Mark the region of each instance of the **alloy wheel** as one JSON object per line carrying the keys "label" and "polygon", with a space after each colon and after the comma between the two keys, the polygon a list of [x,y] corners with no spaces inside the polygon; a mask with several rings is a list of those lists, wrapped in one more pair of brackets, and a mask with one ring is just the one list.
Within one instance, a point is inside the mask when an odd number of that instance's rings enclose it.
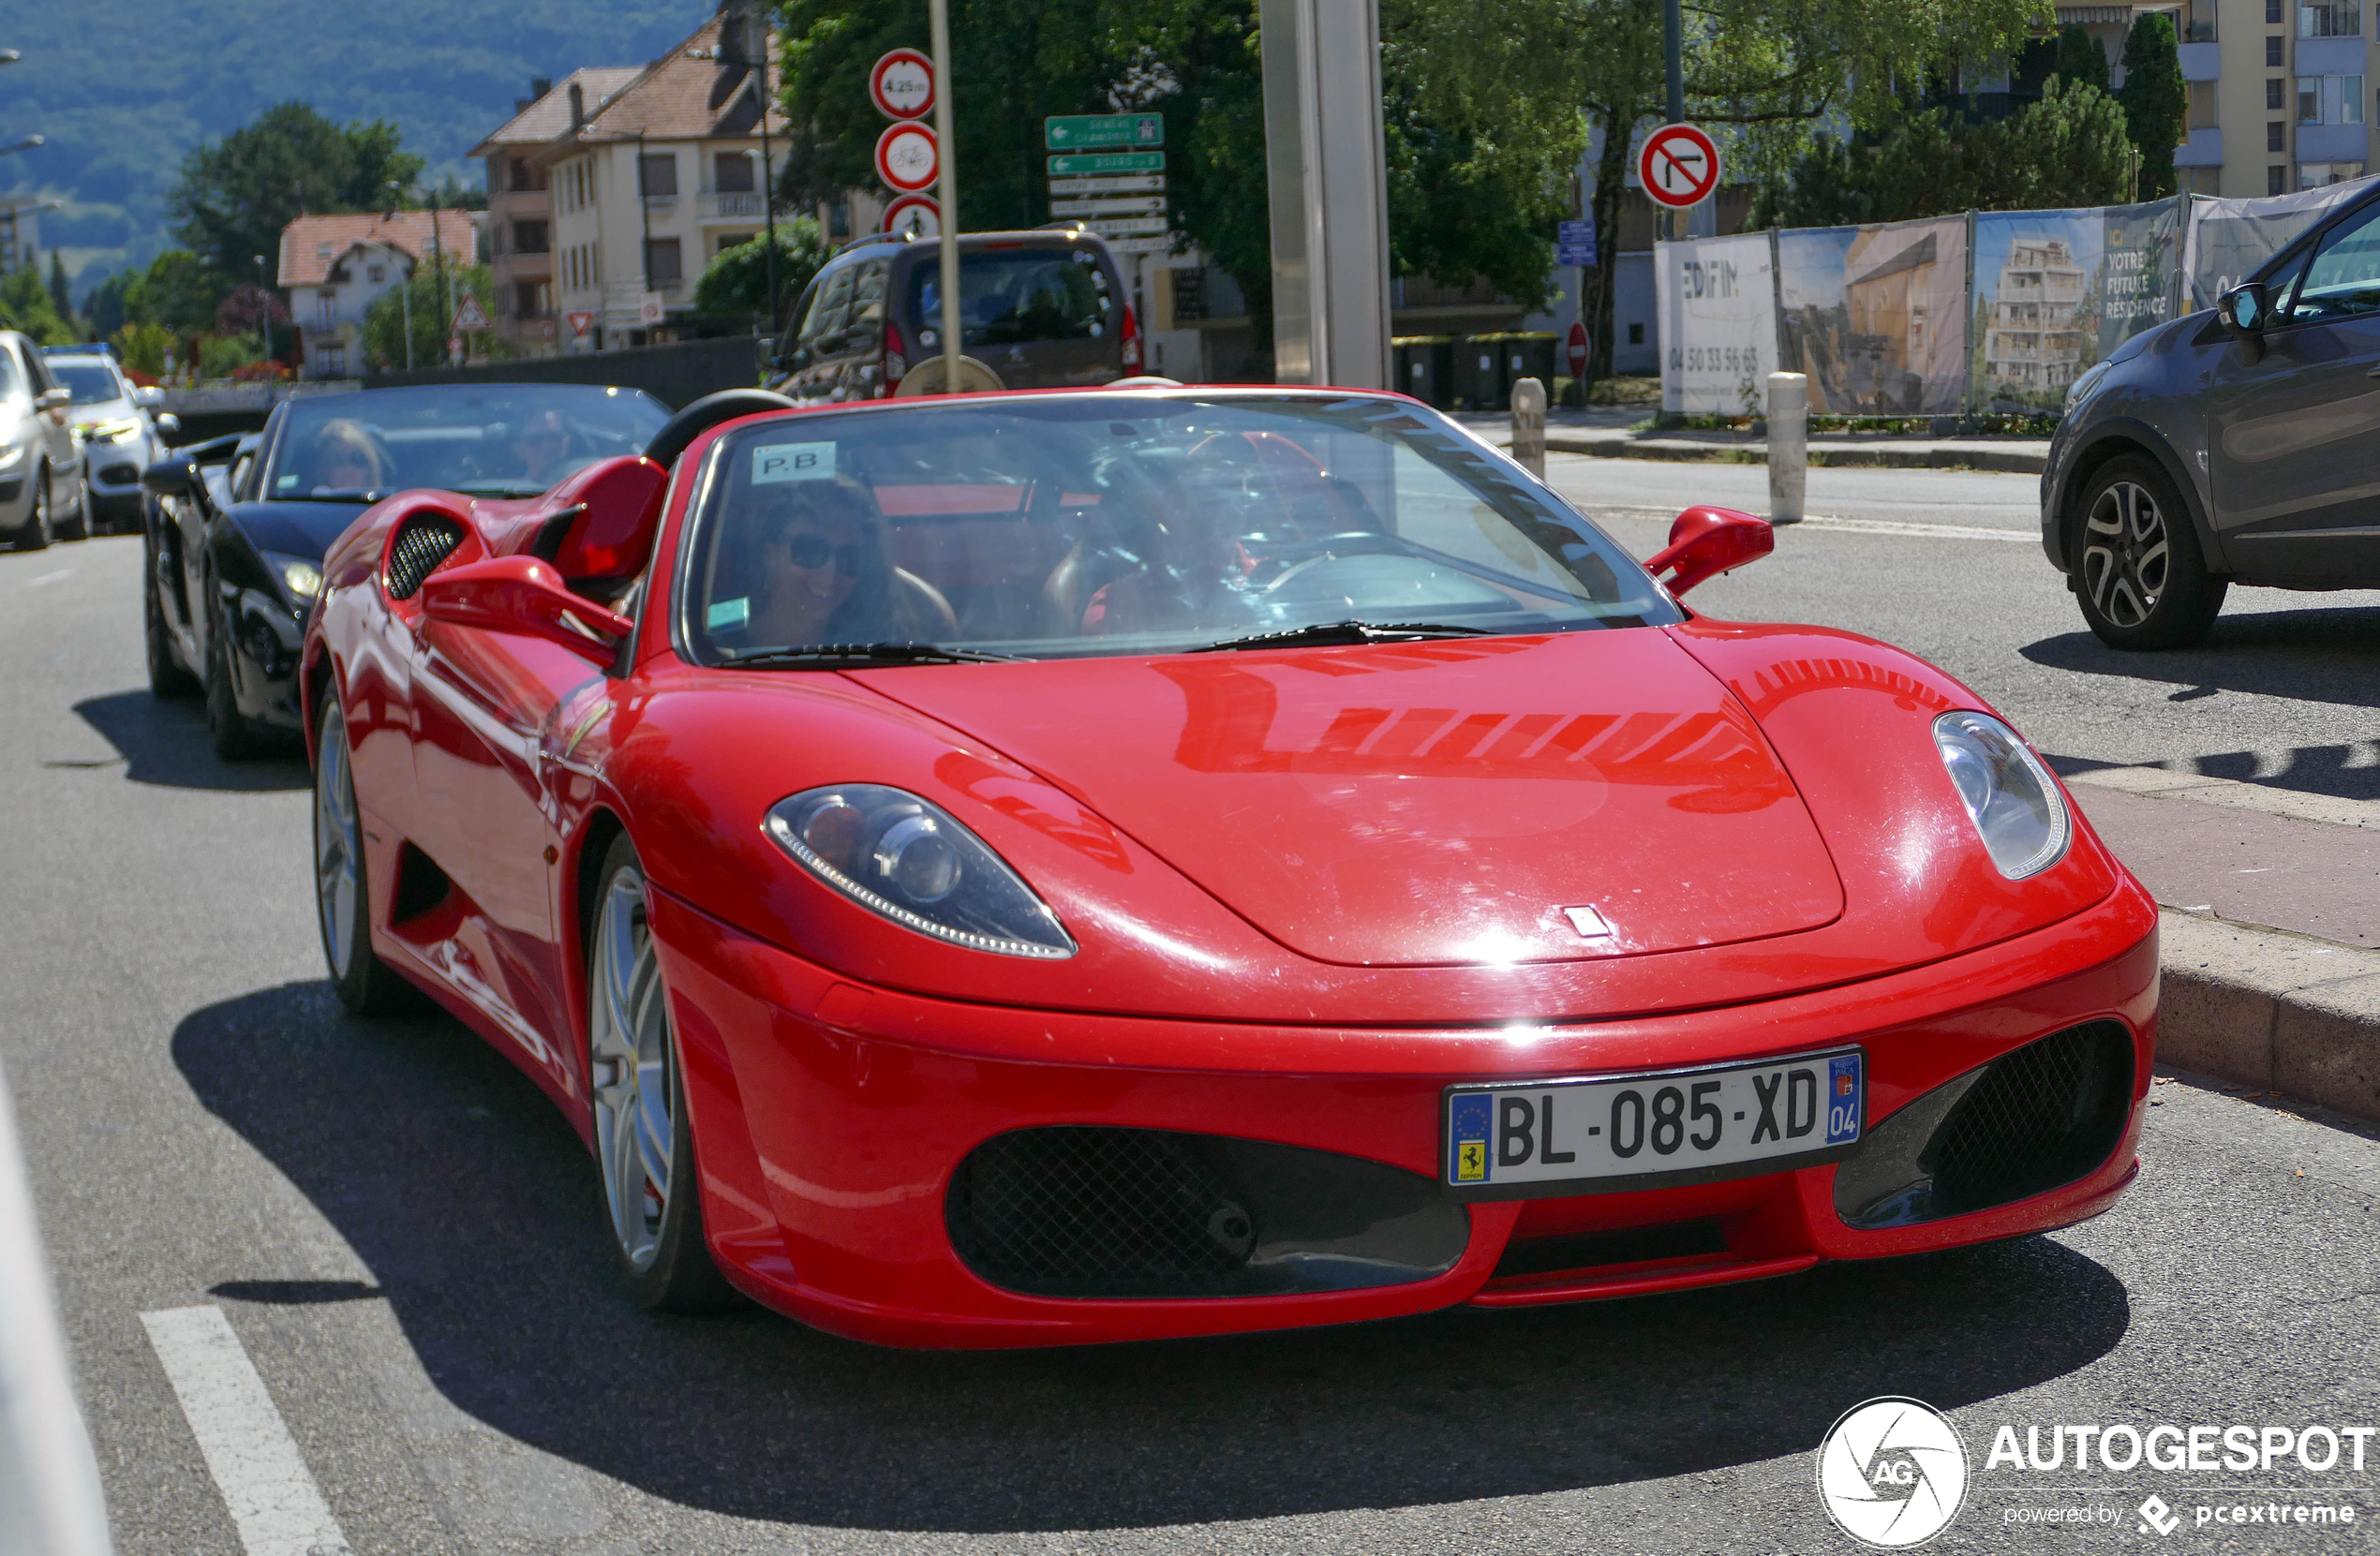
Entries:
{"label": "alloy wheel", "polygon": [[355,925],[361,898],[360,828],[342,716],[334,698],[329,700],[320,736],[320,750],[316,773],[314,841],[319,909],[326,949],[335,979],[346,979],[352,960]]}
{"label": "alloy wheel", "polygon": [[595,940],[594,985],[589,1025],[592,1096],[599,1163],[614,1231],[632,1267],[642,1274],[657,1258],[671,1187],[674,1126],[668,1028],[663,989],[647,925],[644,879],[632,867],[613,874],[601,910]]}
{"label": "alloy wheel", "polygon": [[2082,581],[2089,599],[2099,614],[2117,628],[2135,628],[2145,622],[2164,594],[2169,582],[2170,543],[2165,518],[2153,496],[2140,483],[2118,480],[2102,491],[2087,517],[2082,555]]}

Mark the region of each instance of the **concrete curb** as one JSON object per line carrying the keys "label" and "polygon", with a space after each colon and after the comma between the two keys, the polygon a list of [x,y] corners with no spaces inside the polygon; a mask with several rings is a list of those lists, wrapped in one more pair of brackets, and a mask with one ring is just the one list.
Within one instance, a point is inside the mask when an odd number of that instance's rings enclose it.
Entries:
{"label": "concrete curb", "polygon": [[[2014,473],[2040,473],[2045,466],[2045,452],[2027,447],[2008,447],[1978,442],[1930,442],[1911,446],[1813,440],[1807,448],[1810,466],[1822,467],[1960,468]],[[1548,431],[1548,452],[1690,462],[1766,463],[1766,447],[1763,441],[1712,442],[1673,437],[1643,437],[1622,433],[1593,437]]]}
{"label": "concrete curb", "polygon": [[2162,985],[2159,1059],[2368,1119],[2380,1119],[2380,954],[2290,933],[2170,911],[2160,911]]}

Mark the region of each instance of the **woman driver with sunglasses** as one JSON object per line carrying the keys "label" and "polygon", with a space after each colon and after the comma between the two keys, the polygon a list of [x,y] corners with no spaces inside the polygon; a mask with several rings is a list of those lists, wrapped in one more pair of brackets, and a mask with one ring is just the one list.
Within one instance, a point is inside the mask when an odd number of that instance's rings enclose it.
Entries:
{"label": "woman driver with sunglasses", "polygon": [[779,489],[762,524],[756,595],[743,636],[753,646],[786,647],[869,642],[900,636],[891,607],[890,570],[873,504],[863,489],[844,478],[796,483]]}

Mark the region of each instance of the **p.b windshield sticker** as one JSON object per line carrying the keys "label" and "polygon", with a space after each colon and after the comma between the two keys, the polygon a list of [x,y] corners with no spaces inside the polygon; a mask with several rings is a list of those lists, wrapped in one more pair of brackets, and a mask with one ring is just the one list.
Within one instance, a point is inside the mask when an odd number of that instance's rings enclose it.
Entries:
{"label": "p.b windshield sticker", "polygon": [[762,446],[753,449],[751,482],[752,485],[817,480],[832,480],[836,474],[836,444],[831,441]]}

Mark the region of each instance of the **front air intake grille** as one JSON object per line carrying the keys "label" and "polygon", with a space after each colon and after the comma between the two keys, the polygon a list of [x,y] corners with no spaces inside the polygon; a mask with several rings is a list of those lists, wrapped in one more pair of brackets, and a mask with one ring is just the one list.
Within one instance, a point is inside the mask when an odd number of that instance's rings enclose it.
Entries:
{"label": "front air intake grille", "polygon": [[945,1217],[954,1249],[972,1270],[993,1285],[1028,1295],[1068,1297],[1168,1297],[1269,1295],[1405,1283],[1452,1269],[1468,1240],[1468,1211],[1421,1175],[1334,1153],[1212,1135],[1100,1126],[1056,1126],[1012,1132],[982,1143],[960,1163],[949,1190]]}
{"label": "front air intake grille", "polygon": [[2003,1205],[2072,1183],[2099,1168],[2118,1147],[2130,1116],[2135,1077],[2133,1039],[2120,1022],[2101,1021],[2068,1029],[2023,1045],[1908,1103],[1869,1132],[1857,1154],[1838,1167],[1833,1191],[1837,1210],[1847,1224],[1864,1229],[1908,1225]]}
{"label": "front air intake grille", "polygon": [[383,577],[390,598],[400,600],[409,600],[426,579],[462,542],[465,534],[459,526],[449,520],[424,517],[409,520],[401,527],[392,545]]}
{"label": "front air intake grille", "polygon": [[99,479],[108,483],[117,485],[127,485],[138,482],[141,473],[137,466],[127,463],[110,465],[99,471]]}
{"label": "front air intake grille", "polygon": [[2113,1150],[2126,1119],[2132,1086],[2132,1046],[2121,1028],[2110,1022],[2064,1030],[2015,1050],[1990,1064],[1941,1125],[1931,1151],[1936,1196],[1945,1204],[1970,1209],[2007,1203],[2062,1185],[2087,1175]]}

